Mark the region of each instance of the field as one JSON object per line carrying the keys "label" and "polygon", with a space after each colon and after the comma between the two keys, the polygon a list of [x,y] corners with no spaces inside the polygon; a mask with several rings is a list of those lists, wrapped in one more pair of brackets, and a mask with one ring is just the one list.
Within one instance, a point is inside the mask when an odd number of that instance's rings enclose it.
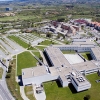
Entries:
{"label": "field", "polygon": [[62,50],[61,52],[64,54],[75,54],[77,52],[73,51]]}
{"label": "field", "polygon": [[40,57],[40,53],[38,52],[32,52],[33,54],[39,58]]}
{"label": "field", "polygon": [[28,44],[23,41],[17,37],[13,36],[8,36],[8,38],[13,40],[21,46],[25,48],[28,48]]}
{"label": "field", "polygon": [[83,52],[85,53],[81,53],[81,54],[84,58],[88,60],[92,60],[92,58],[90,54],[90,52]]}
{"label": "field", "polygon": [[23,100],[20,95],[19,84],[15,81],[16,79],[15,80],[16,76],[15,72],[16,70],[16,58],[10,62],[11,67],[12,65],[11,72],[6,74],[10,75],[10,77],[8,78],[6,78],[6,80],[8,88],[10,91],[13,97],[17,100]]}
{"label": "field", "polygon": [[96,83],[95,80],[100,79],[100,78],[96,73],[94,74],[88,75],[86,76],[87,78],[90,82],[92,86],[90,89],[82,92],[77,93],[73,86],[70,84],[69,87],[62,88],[59,82],[53,81],[45,83],[44,82],[44,87],[47,99],[45,100],[86,100],[83,98],[87,95],[90,95],[90,100],[100,100],[100,95],[99,97],[100,93],[100,83]]}
{"label": "field", "polygon": [[17,16],[4,17],[0,18],[0,21],[11,21],[24,20],[35,19],[37,17],[35,16],[28,15],[28,16],[19,15],[15,15]]}
{"label": "field", "polygon": [[2,78],[3,70],[1,66],[0,69],[0,78]]}
{"label": "field", "polygon": [[44,48],[46,48],[46,46],[38,46],[40,45],[36,46],[36,48],[37,48],[42,51],[43,51]]}
{"label": "field", "polygon": [[39,44],[40,45],[47,45],[56,44],[52,41],[46,40],[44,41]]}
{"label": "field", "polygon": [[36,100],[34,96],[33,98],[34,95],[33,88],[30,84],[30,86],[25,86],[25,88],[24,88],[26,96],[31,100]]}
{"label": "field", "polygon": [[24,52],[20,54],[17,56],[17,75],[21,75],[21,69],[26,68],[27,68],[31,67],[36,66],[37,60],[29,53],[31,52]]}

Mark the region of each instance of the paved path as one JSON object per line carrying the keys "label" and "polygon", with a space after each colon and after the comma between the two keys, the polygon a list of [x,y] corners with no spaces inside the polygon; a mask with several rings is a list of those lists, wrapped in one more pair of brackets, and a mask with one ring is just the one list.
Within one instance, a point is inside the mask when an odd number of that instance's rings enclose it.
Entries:
{"label": "paved path", "polygon": [[7,86],[5,78],[6,74],[6,70],[5,66],[1,63],[0,65],[3,69],[3,73],[2,78],[0,81],[0,97],[4,100],[15,100],[13,96],[11,94]]}
{"label": "paved path", "polygon": [[11,100],[11,99],[8,94],[4,89],[0,83],[0,92],[2,100]]}
{"label": "paved path", "polygon": [[37,86],[33,85],[34,97],[35,95],[36,100],[46,100],[46,97],[44,89],[43,92],[38,94],[36,92],[36,87]]}
{"label": "paved path", "polygon": [[20,92],[21,96],[23,99],[24,100],[29,100],[26,96],[24,90],[24,86],[20,86]]}

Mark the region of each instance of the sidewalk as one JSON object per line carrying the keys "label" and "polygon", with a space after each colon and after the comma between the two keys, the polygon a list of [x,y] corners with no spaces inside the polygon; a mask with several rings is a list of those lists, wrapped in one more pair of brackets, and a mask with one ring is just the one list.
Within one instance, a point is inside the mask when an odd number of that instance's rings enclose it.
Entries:
{"label": "sidewalk", "polygon": [[44,91],[41,93],[37,94],[36,91],[36,87],[37,86],[33,85],[34,97],[35,95],[36,100],[46,100],[46,98],[45,91]]}
{"label": "sidewalk", "polygon": [[20,86],[20,92],[21,96],[23,99],[24,100],[29,100],[26,96],[24,90],[24,86]]}

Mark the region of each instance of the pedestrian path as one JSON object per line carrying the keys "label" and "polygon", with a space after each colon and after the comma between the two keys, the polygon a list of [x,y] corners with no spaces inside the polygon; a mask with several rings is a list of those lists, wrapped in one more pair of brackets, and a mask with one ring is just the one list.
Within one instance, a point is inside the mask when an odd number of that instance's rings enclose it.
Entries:
{"label": "pedestrian path", "polygon": [[36,91],[36,85],[33,85],[34,97],[35,95],[36,100],[46,100],[46,98],[45,91],[43,89],[42,93],[37,94]]}
{"label": "pedestrian path", "polygon": [[24,86],[20,86],[20,92],[21,96],[23,99],[24,100],[29,100],[26,96],[24,90]]}

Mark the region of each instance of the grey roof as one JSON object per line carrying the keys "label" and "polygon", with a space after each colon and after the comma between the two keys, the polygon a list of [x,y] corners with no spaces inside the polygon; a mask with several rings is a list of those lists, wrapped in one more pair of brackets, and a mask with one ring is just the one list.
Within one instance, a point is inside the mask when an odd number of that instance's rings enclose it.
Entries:
{"label": "grey roof", "polygon": [[74,64],[73,63],[72,67],[79,71],[89,70],[96,69],[98,67],[91,61],[87,61],[85,62]]}
{"label": "grey roof", "polygon": [[97,60],[100,60],[100,47],[95,47],[97,48],[91,48],[91,49],[95,56]]}
{"label": "grey roof", "polygon": [[62,53],[59,48],[55,48],[51,46],[51,47],[46,48],[45,50],[49,56],[49,58],[50,58],[52,62],[55,67],[63,67],[61,66],[66,67],[70,66],[70,64],[69,63]]}
{"label": "grey roof", "polygon": [[77,75],[76,75],[71,78],[76,82],[76,84],[79,86],[84,86],[88,84],[90,84],[88,80],[81,74]]}
{"label": "grey roof", "polygon": [[47,74],[46,70],[44,66],[37,66],[39,67],[34,67],[22,69],[22,77],[23,79],[28,78],[39,76]]}

